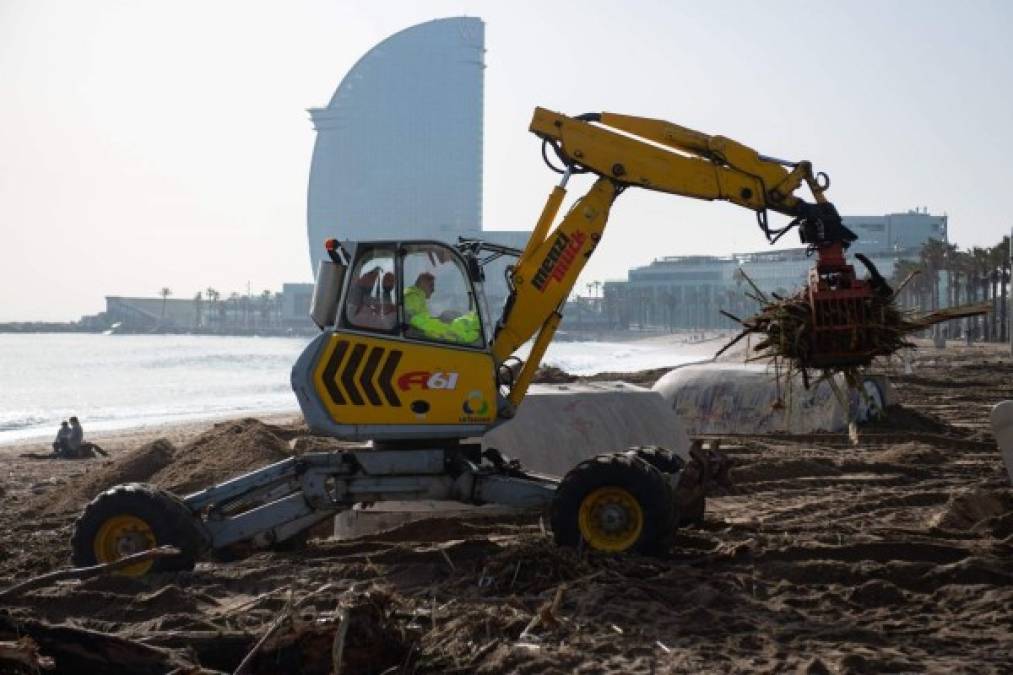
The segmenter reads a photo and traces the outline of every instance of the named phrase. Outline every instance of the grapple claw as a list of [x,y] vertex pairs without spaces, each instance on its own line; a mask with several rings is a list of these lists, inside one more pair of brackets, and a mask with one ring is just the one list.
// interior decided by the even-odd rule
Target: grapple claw
[[[812,328],[809,338],[809,357],[806,366],[829,369],[868,365],[879,351],[872,326],[884,324],[884,318],[875,314],[886,304],[875,302],[874,281],[857,279],[852,266],[846,263],[842,242],[816,248],[818,252],[817,264],[810,270],[808,281],[808,299],[812,315]],[[877,271],[873,278],[880,277]]]

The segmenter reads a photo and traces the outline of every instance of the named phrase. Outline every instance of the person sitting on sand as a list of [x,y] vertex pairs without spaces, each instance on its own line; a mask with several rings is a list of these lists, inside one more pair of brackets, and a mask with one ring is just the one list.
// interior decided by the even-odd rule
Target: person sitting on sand
[[71,433],[67,420],[63,420],[52,445],[54,454],[60,456],[64,456],[68,451],[68,445]]
[[68,456],[76,458],[80,456],[83,439],[83,429],[77,417],[72,415],[69,419],[71,432],[68,441]]
[[96,444],[84,441],[83,434],[83,429],[77,417],[73,416],[69,418],[70,424],[70,436],[68,441],[69,453],[67,456],[71,458],[85,458],[94,457],[96,452],[104,456],[109,456],[106,452]]
[[108,453],[95,443],[83,441],[83,430],[77,417],[69,417],[70,423],[63,421],[52,446],[53,450],[52,454],[23,453],[18,457],[43,460],[66,459],[80,459],[93,458],[98,454],[108,458]]

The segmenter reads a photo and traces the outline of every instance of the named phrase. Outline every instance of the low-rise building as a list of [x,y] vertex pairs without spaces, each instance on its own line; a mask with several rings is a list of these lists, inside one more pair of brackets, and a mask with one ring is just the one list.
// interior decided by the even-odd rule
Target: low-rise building
[[[726,314],[742,317],[752,314],[757,305],[749,296],[752,283],[764,293],[787,295],[804,284],[814,260],[805,247],[715,256],[669,256],[656,259],[648,265],[629,270],[626,281],[609,281],[604,284],[603,312],[610,326],[623,329],[632,325],[677,328],[733,328],[738,324]],[[929,239],[948,240],[948,217],[928,214],[926,210],[913,210],[905,213],[876,216],[844,216],[843,221],[859,238],[849,248],[850,259],[860,277],[867,274],[853,253],[864,253],[884,277],[890,278],[898,260],[916,260],[923,244]]]
[[215,293],[209,296],[202,292],[190,298],[106,296],[106,309],[99,314],[82,318],[82,323],[90,330],[112,330],[127,333],[269,334],[276,335],[316,332],[315,327],[309,317],[309,307],[314,285],[305,284],[285,284],[281,293],[265,291],[257,295],[232,293],[227,296]]

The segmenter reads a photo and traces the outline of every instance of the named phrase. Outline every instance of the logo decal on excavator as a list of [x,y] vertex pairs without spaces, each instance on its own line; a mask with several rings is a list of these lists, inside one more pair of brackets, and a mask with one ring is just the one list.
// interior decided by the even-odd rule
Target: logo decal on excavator
[[550,280],[561,281],[579,252],[587,237],[585,233],[578,230],[568,237],[565,233],[559,232],[555,241],[544,259],[535,275],[532,284],[543,293]]
[[488,402],[484,397],[480,390],[472,390],[468,395],[462,406],[463,411],[469,418],[461,421],[469,421],[471,416],[483,417],[487,415],[489,408]]
[[[337,405],[345,405],[349,402],[358,406],[364,405],[366,399],[372,406],[381,406],[386,404],[400,408],[401,402],[392,384],[393,377],[403,353],[399,350],[387,350],[381,347],[372,347],[366,356],[367,346],[360,343],[354,344],[342,339],[336,345],[329,359],[322,375],[324,385],[333,403]],[[365,365],[357,378],[356,375],[365,355]],[[379,366],[386,352],[387,354],[382,367]]]
[[451,390],[455,389],[460,374],[456,372],[447,372],[411,371],[400,376],[397,381],[398,388],[404,391],[408,391],[413,388],[428,389],[442,389]]

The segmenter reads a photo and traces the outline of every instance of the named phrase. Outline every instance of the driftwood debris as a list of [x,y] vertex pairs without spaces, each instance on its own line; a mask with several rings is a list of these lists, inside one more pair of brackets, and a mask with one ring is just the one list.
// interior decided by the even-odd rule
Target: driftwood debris
[[560,622],[559,620],[558,613],[567,585],[566,583],[561,583],[557,588],[551,601],[547,601],[537,610],[532,618],[525,628],[521,632],[520,639],[528,638],[533,630],[540,625],[544,625],[550,628],[558,626]]
[[256,657],[260,654],[268,640],[272,639],[282,628],[285,624],[292,621],[292,615],[291,611],[285,611],[277,617],[239,664],[235,670],[233,675],[247,675],[252,672],[252,665]]
[[338,607],[338,622],[331,648],[331,662],[333,675],[340,675],[343,666],[345,642],[347,636],[350,620],[350,613],[348,608],[342,607]]
[[31,578],[0,592],[0,601],[7,601],[29,590],[72,578],[80,580],[111,573],[133,565],[158,558],[170,557],[180,555],[180,550],[171,546],[164,546],[133,554],[112,562],[87,567],[59,570]]
[[721,314],[742,325],[742,330],[715,355],[720,355],[747,336],[758,337],[747,360],[772,360],[789,378],[798,372],[808,387],[811,372],[819,373],[818,380],[830,379],[839,373],[851,387],[859,381],[859,371],[876,357],[892,355],[903,349],[915,346],[908,339],[912,334],[946,321],[984,314],[991,310],[987,302],[943,309],[922,315],[900,308],[896,303],[896,293],[878,294],[864,300],[863,319],[853,318],[854,324],[832,338],[831,349],[841,349],[842,354],[827,354],[819,351],[828,347],[817,335],[822,328],[818,326],[807,292],[803,290],[789,297],[763,294],[747,276],[743,275],[756,292],[746,294],[760,305],[759,311],[747,318],[742,319],[722,310]]
[[258,635],[252,632],[222,629],[224,630],[175,630],[133,633],[123,636],[134,639],[143,644],[174,650],[188,651],[205,668],[227,672],[232,672],[258,639]]
[[375,672],[409,662],[416,635],[399,627],[389,593],[375,587],[362,591],[354,586],[337,594],[335,584],[326,584],[293,603],[291,598],[233,671],[234,675],[257,675],[268,672],[320,672],[339,673]]
[[181,652],[152,646],[119,636],[69,625],[54,625],[31,619],[22,619],[0,612],[0,639],[28,636],[38,645],[39,652],[52,659],[59,672],[77,672],[98,675],[127,672],[139,675],[161,675],[175,671],[195,674],[203,671]]
[[37,672],[41,670],[51,670],[56,667],[52,657],[41,655],[37,643],[29,637],[23,637],[15,641],[0,641],[0,672],[16,672],[18,667],[28,672]]

